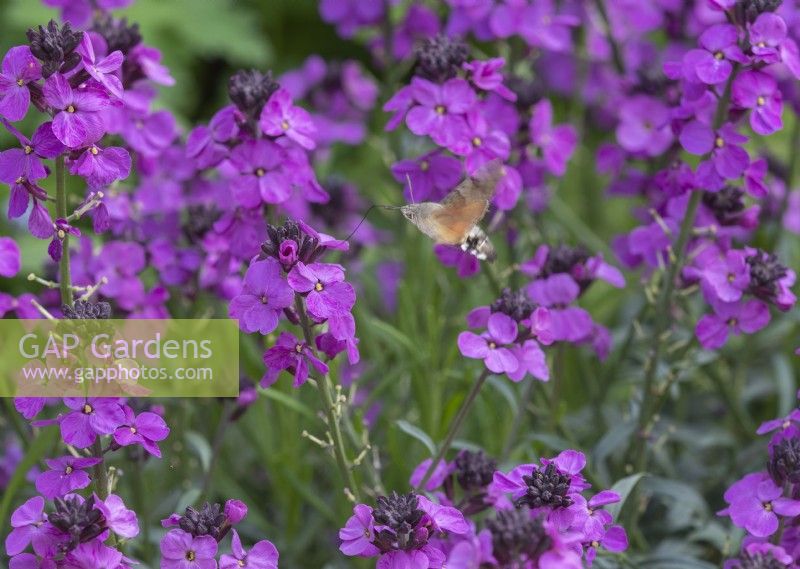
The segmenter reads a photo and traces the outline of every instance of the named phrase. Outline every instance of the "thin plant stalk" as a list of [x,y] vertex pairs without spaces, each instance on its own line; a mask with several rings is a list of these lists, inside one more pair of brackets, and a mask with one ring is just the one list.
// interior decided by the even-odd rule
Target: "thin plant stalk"
[[[71,281],[70,259],[69,248],[69,236],[65,235],[62,241],[63,250],[59,264],[59,270],[60,280],[59,285],[62,304],[73,304],[73,291]],[[67,219],[67,212],[66,178],[65,161],[64,155],[56,158],[55,162],[56,180],[56,218]]]
[[[320,394],[329,429],[333,444],[333,449],[337,465],[343,480],[347,486],[346,490],[350,492],[357,502],[360,494],[352,468],[349,466],[346,454],[345,445],[339,420],[336,415],[335,404],[331,394],[332,384],[329,374],[325,374],[314,382]],[[311,350],[315,352],[311,327],[302,298],[298,294],[295,298],[295,307],[299,317],[305,340]]]
[[447,434],[438,451],[420,482],[415,489],[418,492],[422,489],[431,477],[440,463],[443,459],[450,448],[452,443],[469,411],[474,403],[481,388],[489,376],[489,369],[484,369],[482,373],[476,380],[449,427]]

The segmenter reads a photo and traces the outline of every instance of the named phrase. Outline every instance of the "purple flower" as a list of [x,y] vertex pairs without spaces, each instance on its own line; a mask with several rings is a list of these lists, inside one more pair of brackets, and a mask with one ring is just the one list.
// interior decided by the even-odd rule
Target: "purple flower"
[[109,147],[104,149],[96,144],[86,147],[75,160],[71,161],[69,170],[71,174],[80,176],[85,178],[90,187],[96,188],[106,186],[114,182],[128,177],[131,167],[131,157],[126,149],[118,147]]
[[361,504],[357,504],[353,509],[353,514],[346,523],[344,528],[340,529],[339,536],[341,543],[339,548],[342,553],[349,556],[372,557],[380,553],[379,549],[371,542],[375,539],[374,530],[374,521],[372,515],[373,509],[367,505]]
[[66,443],[82,449],[91,445],[98,435],[105,435],[113,433],[119,425],[124,424],[125,414],[117,399],[103,398],[64,398],[64,404],[73,411],[59,419],[62,438]]
[[116,443],[122,446],[128,446],[132,444],[139,444],[150,454],[160,458],[161,452],[157,442],[166,439],[170,432],[163,418],[156,413],[148,412],[142,412],[137,416],[130,407],[124,405],[125,422],[114,431],[113,436]]
[[668,107],[656,98],[641,95],[629,98],[622,106],[619,112],[620,122],[616,130],[616,136],[620,146],[631,153],[642,153],[648,156],[660,156],[671,146],[674,140]]
[[457,154],[466,156],[465,165],[468,174],[475,174],[486,164],[497,158],[504,160],[508,158],[510,151],[510,143],[507,136],[502,130],[490,128],[489,122],[476,106],[466,113],[466,126],[461,135],[451,146],[451,150]]
[[406,119],[407,126],[414,134],[430,136],[433,141],[441,146],[450,146],[453,142],[462,137],[466,127],[463,114],[473,107],[476,101],[476,94],[465,80],[457,78],[450,79],[441,86],[419,77],[413,77],[410,87],[414,99],[418,104],[409,109]]
[[517,337],[517,323],[510,317],[502,313],[493,313],[489,318],[487,324],[488,330],[480,335],[467,331],[460,333],[458,339],[458,347],[462,354],[467,357],[477,359],[483,359],[487,368],[494,373],[512,373],[517,371],[519,364],[513,352],[507,345],[512,343]]
[[571,125],[561,125],[553,126],[553,116],[552,105],[547,98],[534,105],[529,125],[531,139],[534,145],[541,149],[545,164],[549,172],[556,176],[562,176],[566,170],[566,164],[573,152],[577,143],[577,134]]
[[392,165],[391,170],[393,177],[404,186],[404,195],[407,201],[412,203],[424,201],[438,201],[459,182],[462,176],[462,165],[456,158],[437,152],[432,152],[413,160],[402,160]]
[[760,71],[748,71],[737,76],[733,83],[732,90],[732,102],[742,108],[751,109],[750,124],[755,132],[762,135],[769,135],[781,129],[782,125],[781,113],[782,109],[782,97],[776,81],[772,76]]
[[769,323],[770,317],[768,306],[759,300],[749,300],[729,303],[722,302],[714,304],[714,313],[705,315],[698,321],[695,332],[698,339],[703,347],[707,349],[716,349],[724,345],[730,332],[736,335],[743,333],[751,334],[763,328]]
[[309,374],[309,363],[320,374],[325,375],[328,371],[328,366],[316,357],[311,347],[304,342],[300,342],[292,334],[282,331],[275,345],[267,350],[262,359],[268,368],[261,382],[261,387],[267,387],[273,384],[282,370],[288,370],[294,373],[294,387],[299,387],[304,384]]
[[231,300],[229,311],[230,317],[238,319],[240,328],[247,333],[259,332],[263,334],[269,334],[277,327],[281,311],[292,304],[294,297],[292,289],[281,274],[281,265],[277,260],[269,258],[264,260],[252,263],[245,274],[242,293]]
[[12,513],[10,524],[13,528],[6,538],[5,547],[7,555],[13,556],[23,552],[31,543],[37,555],[44,556],[53,549],[55,529],[47,523],[47,519],[44,513],[45,500],[40,496],[36,496],[28,500]]
[[[101,59],[97,58],[92,40],[92,35],[89,33],[84,33],[80,45],[76,48],[76,52],[80,54],[84,68],[89,74],[93,78],[102,85],[113,95],[118,98],[122,98],[123,94],[123,87],[119,78],[114,73],[123,65],[123,56],[122,52],[118,50],[114,51]],[[97,35],[103,43],[106,43],[101,37]]]
[[33,55],[28,46],[17,46],[10,48],[2,60],[2,73],[0,73],[0,115],[11,121],[15,122],[24,118],[30,105],[30,91],[27,84],[41,79],[41,64]]
[[770,12],[766,12],[759,15],[753,24],[749,26],[749,38],[752,52],[756,61],[762,62],[767,64],[776,63],[782,60],[782,52],[781,47],[787,39],[787,26],[785,20],[778,15]]
[[344,280],[344,269],[340,265],[319,263],[312,263],[307,265],[299,261],[288,274],[288,283],[296,293],[307,294],[306,303],[309,313],[318,318],[325,319],[349,313],[355,303],[356,297],[353,287]]
[[779,526],[778,516],[794,517],[800,514],[800,501],[783,497],[783,490],[773,482],[767,473],[763,472],[749,474],[728,488],[724,495],[725,501],[730,505],[719,513],[719,515],[729,515],[734,524],[745,529],[754,536],[760,538],[768,537],[776,532]]
[[4,125],[17,139],[20,143],[21,147],[0,152],[0,181],[8,184],[21,183],[20,179],[34,182],[48,176],[48,171],[41,161],[42,158],[52,159],[65,152],[65,148],[52,133],[51,122],[46,122],[40,125],[34,133],[32,139],[27,138],[5,121],[3,121]]
[[133,0],[42,0],[46,6],[61,8],[61,18],[77,27],[82,27],[90,21],[94,9],[104,10],[103,11],[125,7],[131,4]]
[[217,551],[217,541],[209,535],[194,537],[190,534],[180,529],[171,529],[160,542],[160,549],[162,556],[160,567],[164,569],[217,569],[217,563],[215,558]]
[[619,553],[628,549],[628,541],[625,529],[618,525],[607,528],[599,529],[586,534],[588,545],[585,552],[588,567],[591,566],[597,554],[597,549],[602,548],[610,552]]
[[46,101],[56,112],[52,124],[53,134],[66,146],[70,148],[79,148],[92,143],[100,139],[104,133],[105,127],[100,111],[107,106],[108,99],[98,91],[90,89],[79,91],[72,88],[66,78],[61,73],[55,73],[46,80],[43,89],[43,93]]
[[310,115],[306,110],[293,105],[291,96],[287,90],[281,88],[274,93],[263,107],[259,123],[263,132],[268,135],[273,136],[285,135],[301,146],[309,150],[313,149],[316,144],[312,137],[316,131]]
[[[126,508],[122,499],[118,496],[114,494],[110,494],[104,502],[95,496],[95,507],[103,513],[108,528],[117,535],[127,539],[131,539],[139,534],[139,527],[136,514],[133,510]],[[99,538],[103,539],[102,534]]]
[[335,24],[338,34],[346,38],[352,37],[359,28],[380,22],[384,15],[385,7],[382,2],[363,2],[359,0],[322,0],[319,7],[321,16],[324,22]]
[[262,201],[269,204],[283,203],[290,197],[292,189],[288,179],[278,168],[288,159],[282,149],[274,142],[262,139],[246,141],[232,150],[230,157],[230,163],[239,174],[231,182],[231,191],[236,202],[245,207],[252,208],[260,205]]
[[223,510],[225,517],[232,526],[242,521],[247,515],[248,509],[245,503],[239,500],[233,499],[228,499],[225,503]]
[[173,141],[177,135],[177,129],[174,116],[168,111],[164,110],[151,113],[141,111],[125,106],[118,112],[114,114],[114,118],[108,121],[109,131],[120,134],[133,150],[146,156],[156,156],[163,152]]
[[680,141],[685,150],[692,154],[701,155],[712,153],[711,161],[717,174],[726,179],[735,179],[741,176],[750,163],[748,153],[740,144],[746,142],[749,138],[740,134],[732,124],[728,123],[722,125],[716,133],[707,125],[699,121],[692,121],[684,126],[680,134]]
[[514,345],[511,349],[515,358],[518,362],[518,368],[514,371],[506,373],[512,381],[519,382],[529,374],[542,381],[548,381],[550,377],[545,355],[538,342],[533,339],[528,339],[524,343]]
[[77,458],[70,455],[55,459],[46,459],[45,462],[50,470],[41,473],[37,478],[35,483],[37,491],[47,498],[52,499],[58,496],[62,496],[75,490],[87,487],[91,481],[85,470],[103,461],[99,458]]
[[14,276],[19,272],[21,264],[20,257],[20,250],[15,240],[9,237],[0,237],[0,276],[9,278]]
[[123,560],[122,553],[115,549],[108,547],[98,540],[93,540],[80,544],[68,554],[60,566],[64,569],[94,569],[100,567],[119,568]]
[[480,263],[476,256],[468,252],[464,251],[459,247],[447,245],[438,244],[434,246],[434,251],[437,257],[442,264],[449,267],[456,267],[459,278],[466,278],[474,275],[478,273],[480,269]]
[[502,58],[494,58],[484,61],[478,60],[463,64],[464,69],[470,72],[470,81],[477,87],[485,91],[494,92],[505,99],[513,102],[517,99],[516,95],[502,83],[503,77],[499,71],[504,65],[506,61]]
[[60,218],[55,221],[53,230],[52,239],[48,247],[48,253],[54,262],[59,262],[62,256],[63,246],[63,242],[69,234],[79,238],[81,234],[78,229],[73,227],[67,223],[65,219]]
[[232,554],[223,554],[220,558],[219,569],[278,569],[278,564],[279,554],[277,549],[270,541],[264,540],[258,542],[248,551],[243,548],[240,538],[236,530],[232,530],[231,550]]
[[225,144],[239,134],[239,128],[237,120],[240,116],[238,109],[233,105],[229,105],[219,110],[212,118],[208,126],[198,126],[189,133],[186,143],[186,155],[194,160],[198,168],[208,168],[216,165],[227,155],[228,150]]
[[697,77],[703,82],[710,85],[721,83],[727,80],[733,68],[732,62],[747,63],[747,57],[738,45],[739,35],[736,26],[727,24],[718,24],[707,29],[699,38],[700,45],[703,49],[693,50],[691,60]]

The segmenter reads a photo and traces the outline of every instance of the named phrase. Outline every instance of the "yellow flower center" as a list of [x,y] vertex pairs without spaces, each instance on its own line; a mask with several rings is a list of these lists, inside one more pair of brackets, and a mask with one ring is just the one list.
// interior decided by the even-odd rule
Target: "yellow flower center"
[[137,433],[137,429],[135,427],[131,426],[130,429],[131,434],[135,434]]
[[16,185],[17,184],[21,184],[24,180],[25,179],[21,176],[15,180]]
[[268,299],[266,295],[263,295],[261,298],[261,300],[262,304],[266,304],[268,303]]
[[720,60],[724,59],[724,54],[721,52],[719,51],[714,54],[715,59]]
[[446,108],[442,105],[436,105],[435,108],[435,112],[440,115],[441,115],[445,114],[446,110]]
[[23,86],[24,84],[24,83],[23,79],[18,79],[17,81],[17,85],[19,86]]
[[265,171],[264,169],[259,167],[255,171],[255,175],[258,177],[262,177],[265,175]]
[[324,288],[321,282],[317,282],[314,287],[314,289],[318,292],[322,291]]
[[303,348],[302,344],[297,343],[295,347],[295,351],[298,353],[301,353],[303,349]]
[[285,120],[284,119],[281,123],[281,126],[282,130],[286,131],[287,130],[290,128],[290,124]]
[[76,109],[74,105],[69,105],[66,110],[69,113],[75,113]]
[[599,548],[599,544],[600,545],[598,541],[595,540],[591,542],[591,547],[595,548],[595,549]]
[[727,322],[728,325],[732,328],[737,326],[738,324],[738,319],[736,318],[730,318]]
[[244,567],[246,565],[246,561],[242,559],[241,559],[237,561],[237,563],[240,567]]
[[29,145],[25,145],[24,147],[24,151],[26,155],[28,155],[32,153],[33,151],[32,147]]
[[715,140],[715,144],[717,148],[721,148],[725,146],[725,142],[721,137],[717,137]]
[[73,467],[70,465],[68,465],[65,469],[65,473],[66,475],[70,475],[73,471]]
[[87,403],[83,406],[82,412],[83,411],[84,414],[91,414],[93,411],[93,407]]
[[765,98],[763,96],[759,96],[757,99],[757,105],[760,106],[764,106],[766,102]]
[[482,142],[481,138],[476,136],[472,140],[472,145],[476,147],[480,147],[482,143]]
[[185,559],[189,561],[194,561],[196,557],[196,553],[192,550],[190,550],[186,552]]
[[735,275],[733,273],[729,273],[727,276],[727,280],[732,283],[735,279]]
[[756,46],[762,48],[766,47],[766,43],[763,41],[761,41],[757,43]]
[[420,167],[421,171],[426,172],[429,168],[430,166],[428,161],[427,160],[423,160],[420,164]]
[[66,236],[66,234],[64,230],[59,229],[57,233],[58,238],[61,240],[63,240]]
[[495,342],[490,342],[489,341],[488,346],[490,349],[495,349],[497,346]]
[[765,511],[770,512],[772,511],[773,507],[771,503],[772,502],[765,502],[762,504]]
[[91,154],[96,156],[97,155],[99,154],[99,149],[95,146],[93,146],[90,150]]

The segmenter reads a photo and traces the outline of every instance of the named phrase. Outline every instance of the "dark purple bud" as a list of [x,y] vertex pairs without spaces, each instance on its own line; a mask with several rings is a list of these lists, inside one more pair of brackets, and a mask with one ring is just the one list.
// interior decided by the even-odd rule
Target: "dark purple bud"
[[570,480],[569,476],[561,473],[553,462],[542,468],[538,468],[528,476],[523,476],[523,480],[527,486],[526,493],[515,502],[516,506],[526,505],[533,509],[542,507],[559,508],[569,507],[573,502],[572,498],[568,495],[570,487]]
[[47,78],[57,71],[65,73],[75,68],[80,62],[80,55],[73,52],[82,39],[83,31],[73,31],[69,23],[65,23],[60,27],[54,20],[50,20],[46,28],[40,25],[37,30],[32,28],[26,31],[32,54],[42,62],[42,76]]
[[469,56],[469,50],[466,44],[459,40],[442,35],[427,39],[417,50],[417,62],[415,73],[424,78],[432,81],[441,83],[456,76],[458,72]]
[[82,504],[79,497],[74,496],[67,498],[54,498],[55,511],[48,516],[48,521],[59,530],[69,536],[69,541],[64,545],[66,552],[74,549],[78,544],[90,541],[98,536],[106,530],[106,521],[101,511],[94,508],[94,496],[88,497]]
[[532,517],[530,510],[526,507],[516,510],[504,510],[498,511],[495,517],[487,522],[487,527],[491,533],[493,546],[492,553],[499,563],[504,567],[516,566],[535,561],[549,546],[549,539],[546,534],[541,517]]

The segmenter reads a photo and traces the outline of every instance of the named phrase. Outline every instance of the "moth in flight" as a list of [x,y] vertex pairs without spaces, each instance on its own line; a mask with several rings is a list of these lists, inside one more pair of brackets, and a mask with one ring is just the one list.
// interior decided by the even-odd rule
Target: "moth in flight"
[[478,225],[488,210],[489,204],[494,195],[498,182],[502,175],[502,166],[499,161],[493,161],[482,168],[474,175],[466,178],[439,202],[424,202],[400,206],[401,214],[437,243],[457,246],[481,260],[493,261],[497,254],[487,235]]

